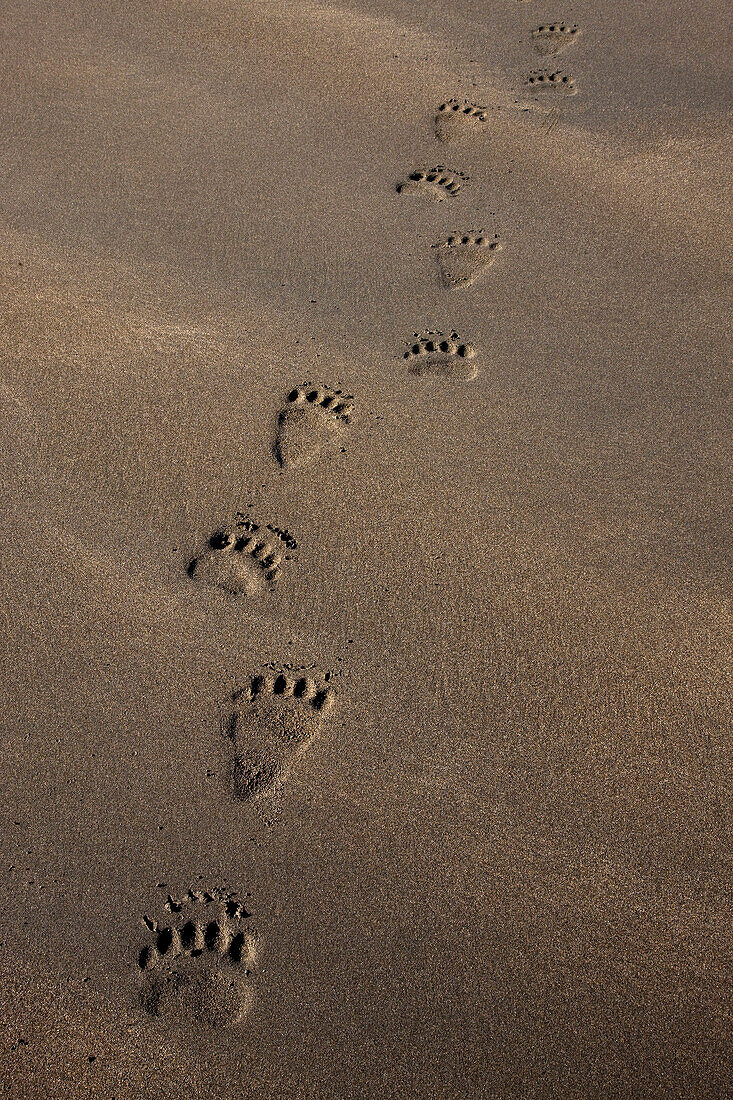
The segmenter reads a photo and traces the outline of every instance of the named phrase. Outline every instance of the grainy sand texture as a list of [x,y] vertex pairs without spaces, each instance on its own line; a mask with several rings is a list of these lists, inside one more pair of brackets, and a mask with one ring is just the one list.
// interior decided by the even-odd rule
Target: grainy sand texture
[[18,1100],[720,1100],[732,1094],[731,691],[730,21],[721,2],[344,0],[338,4],[256,0],[19,0],[2,10],[0,273],[2,755],[0,978],[0,1096]]

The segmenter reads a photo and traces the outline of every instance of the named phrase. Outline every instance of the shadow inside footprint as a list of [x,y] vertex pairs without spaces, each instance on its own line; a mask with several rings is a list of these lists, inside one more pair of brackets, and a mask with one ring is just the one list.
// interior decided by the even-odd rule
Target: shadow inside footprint
[[532,92],[545,97],[549,96],[568,97],[575,96],[579,90],[574,78],[561,70],[554,70],[544,69],[531,71],[524,83]]
[[569,25],[563,22],[544,24],[532,31],[532,41],[537,52],[545,56],[554,56],[562,52],[570,45],[577,41],[580,35],[580,28],[575,24]]
[[434,247],[437,251],[438,264],[443,285],[450,289],[469,286],[474,283],[487,268],[492,265],[502,245],[496,235],[492,238],[480,232],[460,235],[453,235]]
[[261,525],[245,519],[212,535],[207,549],[189,564],[188,575],[200,583],[216,586],[233,595],[251,597],[272,589],[281,575],[284,564],[290,560],[297,544],[287,533],[268,525]]
[[234,708],[226,732],[235,747],[232,772],[234,796],[241,800],[248,800],[272,794],[287,778],[293,766],[314,738],[335,702],[335,693],[325,680],[282,673],[277,676],[269,674],[254,677],[248,686],[234,695]]
[[143,974],[139,1001],[149,1015],[188,1026],[203,1024],[215,1028],[228,1027],[243,1023],[254,1001],[254,992],[250,977],[259,957],[260,937],[245,925],[250,915],[235,896],[224,891],[200,892],[190,891],[180,903],[169,897],[166,907],[172,919],[159,922],[146,916],[142,920],[154,939],[140,951],[138,965]]
[[451,99],[439,105],[435,120],[435,132],[438,139],[444,142],[455,142],[469,137],[486,129],[488,114],[486,108],[469,102]]
[[456,196],[470,177],[465,174],[440,165],[427,169],[416,169],[396,185],[397,193],[403,195],[421,195],[437,201],[442,201],[449,197]]
[[443,333],[435,331],[414,334],[403,356],[407,362],[410,373],[416,375],[436,375],[452,381],[471,381],[477,376],[478,370],[475,360],[476,352],[472,345],[460,339],[457,332],[453,331],[446,337]]
[[351,396],[325,387],[307,384],[294,389],[288,394],[285,405],[279,415],[274,450],[278,463],[283,467],[300,467],[309,463],[327,448],[340,441],[349,422],[353,409]]

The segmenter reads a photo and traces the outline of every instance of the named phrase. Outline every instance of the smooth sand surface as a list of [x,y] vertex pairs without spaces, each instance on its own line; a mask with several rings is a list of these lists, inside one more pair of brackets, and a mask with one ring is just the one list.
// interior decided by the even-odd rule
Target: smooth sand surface
[[[731,1059],[731,420],[729,358],[730,41],[722,4],[481,1],[354,0],[341,6],[222,0],[19,0],[2,13],[2,468],[3,747],[2,1096],[35,1097],[484,1100],[723,1098],[733,1087]],[[271,584],[253,552],[223,563],[244,578],[239,596],[217,584],[220,557],[189,576],[211,537],[240,514],[297,542]],[[201,953],[155,939],[229,903],[186,895],[220,888],[239,897],[259,938],[248,962],[212,940]],[[273,450],[287,393],[312,381],[353,395],[353,414],[334,425],[326,393],[290,425],[301,464],[281,466]],[[456,235],[497,236],[503,247],[462,286],[446,287],[435,246]],[[251,698],[253,677],[273,668],[329,686],[337,701],[328,715],[290,697]],[[457,355],[416,374],[404,351],[436,330],[475,347],[473,380],[454,370]],[[486,109],[455,143],[436,138],[436,109],[453,96]],[[466,182],[439,202],[396,185],[439,164]],[[539,54],[531,31],[556,20],[583,32],[556,58]],[[523,83],[539,69],[571,74],[576,96]],[[252,755],[273,758],[277,783],[253,798]],[[141,949],[161,942],[155,967],[141,971]]]

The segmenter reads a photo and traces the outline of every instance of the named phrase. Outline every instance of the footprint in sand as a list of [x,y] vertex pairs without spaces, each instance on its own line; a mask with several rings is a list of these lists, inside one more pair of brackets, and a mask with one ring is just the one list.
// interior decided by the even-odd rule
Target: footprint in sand
[[442,201],[457,194],[470,177],[465,174],[441,165],[431,168],[417,169],[410,173],[406,179],[397,184],[396,189],[398,194],[415,194],[425,196],[437,201]]
[[460,101],[454,98],[443,103],[439,106],[435,119],[435,132],[438,139],[444,142],[455,142],[474,136],[484,130],[488,121],[488,115],[485,108],[467,101]]
[[529,87],[533,92],[561,96],[575,96],[578,90],[576,82],[572,76],[560,70],[535,70],[529,74],[525,81],[525,86]]
[[285,405],[279,413],[274,451],[275,456],[282,467],[300,467],[315,459],[321,452],[341,441],[353,412],[353,397],[339,390],[307,383],[292,390],[287,396]]
[[456,234],[433,246],[436,251],[442,284],[447,288],[456,288],[468,286],[475,282],[486,268],[490,266],[503,246],[498,235],[488,236],[482,230],[460,235]]
[[249,978],[258,961],[260,937],[245,925],[250,916],[236,896],[222,890],[207,892],[189,890],[185,898],[178,902],[169,897],[166,907],[171,917],[158,921],[144,915],[143,921],[153,940],[141,949],[138,962],[142,977],[140,996],[142,1006],[150,1015],[188,1026],[204,1023],[216,1028],[236,1026],[243,1022],[253,1002],[254,990]]
[[210,537],[207,549],[190,563],[188,574],[200,583],[216,586],[234,595],[252,597],[272,589],[280,577],[284,563],[292,559],[297,543],[288,532],[274,527],[260,525],[242,516],[233,525],[218,531]]
[[477,377],[478,369],[474,361],[476,353],[472,345],[462,340],[455,331],[446,336],[441,332],[431,331],[415,334],[403,356],[408,363],[410,373],[417,375],[433,374],[456,381],[467,381]]
[[576,24],[569,25],[564,22],[553,23],[541,25],[532,31],[532,41],[535,48],[539,53],[545,56],[555,56],[563,51],[580,37],[580,29]]
[[301,671],[275,673],[268,672],[254,676],[248,684],[233,694],[234,709],[225,732],[234,745],[233,786],[235,797],[241,800],[250,800],[270,795],[286,780],[293,766],[306,750],[335,704],[336,694],[330,683],[331,673],[319,676]]

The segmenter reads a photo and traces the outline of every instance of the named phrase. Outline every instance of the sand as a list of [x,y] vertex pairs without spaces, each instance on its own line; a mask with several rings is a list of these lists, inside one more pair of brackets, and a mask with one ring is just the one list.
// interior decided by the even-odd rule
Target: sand
[[1,222],[3,485],[3,866],[1,1095],[10,1097],[387,1099],[721,1098],[731,1090],[731,527],[729,54],[722,4],[501,1],[352,0],[340,6],[242,0],[127,0],[126,4],[20,0],[3,13],[3,201]]

